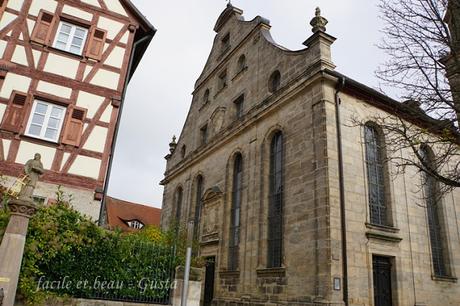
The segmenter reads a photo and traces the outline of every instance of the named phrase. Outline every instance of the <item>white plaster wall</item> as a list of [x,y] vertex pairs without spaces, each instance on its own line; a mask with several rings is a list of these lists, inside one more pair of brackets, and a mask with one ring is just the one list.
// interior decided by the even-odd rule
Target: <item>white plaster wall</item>
[[23,92],[28,92],[29,87],[30,85],[31,79],[27,77],[19,75],[9,72],[7,74],[0,92],[0,97],[9,99],[13,90],[15,90]]
[[98,26],[99,28],[107,30],[107,38],[109,39],[113,39],[119,32],[122,28],[123,24],[117,21],[103,17],[100,17],[98,21]]
[[9,8],[19,11],[21,11],[22,6],[24,2],[24,0],[9,0],[7,6]]
[[112,66],[117,68],[121,68],[123,64],[123,61],[125,53],[125,48],[117,47],[115,47],[112,51],[108,57],[105,62],[106,65]]
[[69,171],[69,173],[82,176],[89,177],[94,179],[98,179],[99,175],[99,171],[101,164],[101,160],[80,155],[76,158]]
[[26,56],[25,49],[23,46],[19,45],[17,45],[14,50],[12,58],[12,62],[14,62],[21,65],[28,66],[27,58]]
[[57,5],[57,1],[53,0],[33,0],[29,12],[29,14],[34,16],[38,16],[40,9],[43,9],[50,12],[55,12]]
[[4,139],[3,142],[4,157],[7,158],[11,142],[11,140]]
[[109,10],[125,16],[128,16],[125,10],[121,4],[119,0],[105,0],[106,5]]
[[32,32],[34,28],[36,22],[30,19],[27,19],[27,25],[29,33],[32,34]]
[[3,54],[5,50],[7,43],[6,41],[2,40],[0,40],[0,57],[3,57]]
[[103,127],[97,126],[95,126],[87,141],[84,146],[84,149],[97,152],[103,153],[107,137],[108,129]]
[[125,33],[120,40],[121,43],[123,43],[127,44],[128,42],[129,35],[129,31],[126,31]]
[[17,15],[12,14],[8,12],[4,12],[4,13],[0,21],[0,30],[1,30],[17,17]]
[[6,109],[6,105],[4,104],[0,104],[0,123],[2,120]]
[[63,158],[61,166],[61,172],[64,167],[67,161],[71,154],[66,152],[63,154]]
[[34,63],[35,67],[38,67],[38,65],[40,58],[42,54],[42,52],[37,50],[32,50],[33,57],[34,59]]
[[119,74],[107,70],[101,69],[98,70],[98,71],[90,82],[91,84],[105,87],[116,90],[118,87],[119,78]]
[[91,5],[98,7],[100,7],[100,6],[97,0],[82,0],[80,1],[88,4]]
[[100,119],[100,121],[109,123],[111,119],[111,115],[113,110],[113,108],[112,106],[108,106],[107,108],[102,115]]
[[[73,187],[61,186],[61,189],[64,193],[65,197],[72,196],[73,200],[70,203],[74,209],[89,217],[94,221],[97,221],[98,219],[100,208],[100,202],[94,200],[94,191],[92,190],[76,188]],[[58,189],[58,185],[50,183],[39,181],[33,195],[45,198],[45,206],[49,200],[56,200],[56,193]],[[5,180],[2,183],[7,187],[12,186],[16,179],[16,178],[8,176],[4,176]]]
[[45,71],[69,78],[75,79],[77,72],[80,61],[72,59],[51,53],[50,53],[46,62],[44,69]]
[[76,105],[87,109],[87,117],[91,119],[92,118],[93,118],[98,109],[105,99],[105,97],[100,96],[89,93],[84,91],[80,91],[77,100]]
[[69,99],[70,99],[72,91],[72,89],[67,87],[65,87],[58,85],[42,81],[39,81],[38,85],[37,86],[37,90],[41,92],[50,94],[64,98]]
[[29,160],[33,158],[35,153],[41,153],[41,160],[45,169],[51,169],[52,164],[56,150],[55,148],[48,147],[24,141],[21,141],[16,159],[16,163],[25,164]]
[[74,6],[64,5],[63,9],[63,13],[70,14],[68,15],[76,16],[80,18],[85,20],[90,21],[92,20],[93,14],[90,13],[74,7],[72,7]]

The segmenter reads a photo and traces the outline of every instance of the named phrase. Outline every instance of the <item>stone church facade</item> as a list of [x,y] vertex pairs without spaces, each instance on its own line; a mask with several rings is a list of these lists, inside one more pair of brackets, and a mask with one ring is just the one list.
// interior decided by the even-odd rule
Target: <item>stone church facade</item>
[[460,267],[459,192],[447,194],[433,211],[428,205],[416,205],[425,200],[419,192],[420,174],[413,170],[396,176],[392,165],[384,162],[384,147],[378,127],[371,122],[361,125],[352,124],[353,120],[367,121],[379,114],[405,113],[409,106],[397,102],[337,72],[331,56],[331,46],[336,38],[326,33],[326,21],[318,10],[311,23],[314,33],[304,42],[305,50],[292,51],[276,44],[271,37],[269,21],[259,16],[250,21],[245,21],[239,8],[228,5],[219,17],[214,29],[217,33],[208,61],[196,84],[190,109],[180,138],[170,144],[171,154],[167,155],[162,216],[162,225],[165,229],[176,220],[185,225],[189,221],[194,221],[196,238],[200,245],[200,255],[207,259],[203,305],[460,305],[460,287],[456,277]]

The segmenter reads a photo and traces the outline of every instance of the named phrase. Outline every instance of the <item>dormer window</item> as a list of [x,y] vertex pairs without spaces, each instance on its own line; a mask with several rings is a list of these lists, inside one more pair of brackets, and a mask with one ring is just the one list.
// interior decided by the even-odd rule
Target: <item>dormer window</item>
[[221,42],[222,49],[222,53],[226,52],[230,47],[230,33],[227,33],[223,38]]
[[227,71],[225,70],[219,75],[218,80],[218,89],[219,91],[223,89],[227,86]]
[[129,227],[135,229],[142,229],[144,226],[145,225],[141,222],[137,220],[131,220],[126,222]]
[[65,51],[78,55],[82,55],[83,49],[88,33],[88,29],[66,22],[61,21],[59,25],[59,29],[53,47]]

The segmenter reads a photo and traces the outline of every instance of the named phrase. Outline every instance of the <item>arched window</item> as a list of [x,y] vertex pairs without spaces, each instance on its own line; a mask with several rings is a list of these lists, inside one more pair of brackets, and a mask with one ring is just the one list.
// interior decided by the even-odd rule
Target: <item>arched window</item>
[[272,93],[276,92],[279,89],[281,81],[281,75],[279,71],[277,70],[271,74],[271,75],[269,79],[269,91]]
[[230,232],[229,246],[228,269],[231,271],[235,271],[238,267],[239,251],[240,229],[240,213],[242,197],[242,182],[243,178],[242,175],[243,171],[242,164],[242,158],[241,154],[237,154],[234,159],[232,193],[231,215]]
[[240,56],[238,60],[238,72],[239,72],[243,71],[246,67],[246,58],[244,54]]
[[210,90],[208,89],[206,89],[203,95],[203,104],[205,104],[209,102]]
[[181,158],[184,158],[186,154],[186,147],[184,144],[181,148]]
[[[437,276],[448,276],[449,272],[446,264],[446,260],[448,256],[447,252],[447,238],[443,229],[441,204],[438,184],[435,178],[426,172],[423,172],[424,194],[426,201],[428,221],[429,232],[433,266],[434,274]],[[431,150],[428,146],[425,145],[421,147],[420,152],[424,166],[429,169],[433,166],[433,154]]]
[[364,132],[366,155],[367,176],[368,182],[368,196],[370,215],[370,221],[372,224],[388,226],[390,225],[389,211],[387,206],[386,183],[386,174],[384,160],[384,148],[382,145],[381,137],[376,128],[371,124],[366,124],[364,128]]
[[280,267],[282,263],[283,233],[283,192],[284,188],[283,183],[283,172],[284,168],[283,155],[283,136],[281,132],[277,132],[272,139],[270,149],[270,162],[269,185],[269,196],[268,219],[268,267]]
[[203,178],[200,174],[196,179],[196,197],[195,202],[194,223],[194,234],[195,238],[198,238],[198,232],[201,216],[202,203],[203,189]]
[[183,191],[182,187],[178,187],[175,194],[175,217],[177,222],[180,222],[182,206],[183,195]]

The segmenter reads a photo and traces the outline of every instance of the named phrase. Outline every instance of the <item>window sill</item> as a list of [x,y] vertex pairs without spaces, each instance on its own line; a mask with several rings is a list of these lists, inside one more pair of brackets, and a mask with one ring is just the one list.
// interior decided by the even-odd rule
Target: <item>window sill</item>
[[214,99],[229,86],[227,85],[226,83],[223,87],[218,90],[214,97]]
[[366,222],[365,224],[367,228],[374,230],[382,231],[392,233],[397,233],[401,230],[398,228],[396,228],[392,226],[388,226],[375,224],[369,223]]
[[271,277],[285,277],[286,271],[285,267],[278,267],[274,268],[260,268],[256,270],[257,276],[258,277],[262,278]]
[[56,48],[51,46],[48,46],[44,48],[46,48],[50,51],[53,51],[53,53],[61,54],[73,57],[78,60],[83,61],[85,60],[85,57],[82,55],[77,54],[67,51]]
[[248,70],[248,66],[245,66],[245,67],[238,71],[234,77],[233,76],[232,81],[236,79],[240,76],[247,70]]
[[432,280],[437,281],[446,282],[457,283],[457,279],[456,277],[448,276],[440,276],[432,275]]
[[220,273],[219,274],[220,278],[226,278],[224,279],[231,278],[239,278],[240,276],[240,272],[239,270],[233,271],[229,271],[223,270],[218,272]]
[[30,140],[30,141],[39,143],[52,145],[56,147],[57,147],[61,144],[57,141],[48,140],[32,136],[25,134],[24,134],[20,137],[26,140]]

